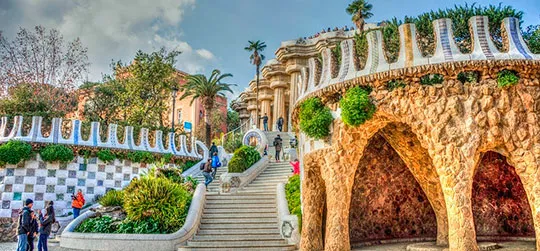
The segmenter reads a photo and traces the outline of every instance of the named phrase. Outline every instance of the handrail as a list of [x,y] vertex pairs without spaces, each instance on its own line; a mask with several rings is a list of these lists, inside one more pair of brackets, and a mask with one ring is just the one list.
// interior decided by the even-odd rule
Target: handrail
[[234,129],[233,130],[228,132],[222,136],[221,141],[222,145],[224,144],[224,140],[226,136],[232,133],[233,133],[238,130],[243,128],[246,125],[250,123],[252,123],[252,118],[250,115],[249,119],[238,127]]

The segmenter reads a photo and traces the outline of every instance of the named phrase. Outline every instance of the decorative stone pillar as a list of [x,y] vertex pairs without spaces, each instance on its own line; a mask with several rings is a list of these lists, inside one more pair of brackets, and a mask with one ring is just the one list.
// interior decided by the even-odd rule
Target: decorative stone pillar
[[[283,117],[285,123],[288,119],[288,117],[285,113],[285,103],[286,105],[285,96],[285,88],[287,87],[287,83],[283,81],[277,80],[279,81],[275,81],[271,82],[271,86],[274,90],[274,104],[273,109],[274,127],[274,131],[278,131],[277,123],[279,118],[279,117]],[[283,131],[287,131],[287,126],[284,122],[283,129]]]
[[300,250],[324,250],[322,233],[323,227],[323,213],[325,201],[325,188],[320,168],[325,164],[324,155],[319,152],[314,152],[304,156],[304,174],[301,185],[302,201],[302,236],[300,246]]
[[[273,122],[271,107],[272,99],[270,95],[262,95],[262,98],[260,95],[261,109],[260,115],[261,117],[264,116],[266,114],[268,117],[268,130],[271,131],[272,129],[272,120]],[[262,130],[264,129],[264,125],[261,120],[260,129]]]
[[300,83],[301,75],[301,70],[305,65],[305,60],[301,59],[294,60],[290,60],[288,65],[286,69],[286,73],[290,75],[290,79],[289,84],[290,82],[289,91],[290,89],[289,101],[290,109],[289,107],[290,113],[289,111],[287,122],[288,120],[288,125],[289,131],[292,131],[292,123],[291,114],[297,99],[298,99],[298,92]]

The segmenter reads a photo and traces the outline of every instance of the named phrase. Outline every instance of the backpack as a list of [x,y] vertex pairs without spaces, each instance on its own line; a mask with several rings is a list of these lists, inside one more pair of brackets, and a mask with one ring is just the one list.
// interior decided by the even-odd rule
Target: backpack
[[205,168],[205,163],[201,163],[200,166],[200,170],[204,170]]

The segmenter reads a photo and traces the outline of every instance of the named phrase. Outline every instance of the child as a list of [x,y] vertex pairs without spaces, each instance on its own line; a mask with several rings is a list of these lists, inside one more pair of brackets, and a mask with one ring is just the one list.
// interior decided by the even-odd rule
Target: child
[[294,175],[300,174],[300,163],[298,159],[296,159],[292,162],[290,162],[290,163],[292,167],[293,176]]
[[36,211],[40,211],[38,210],[34,211],[31,211],[30,216],[31,216],[30,227],[31,225],[30,230],[27,239],[28,244],[27,247],[27,251],[33,251],[34,249],[34,242],[36,235],[37,237],[38,229],[38,224],[37,215]]

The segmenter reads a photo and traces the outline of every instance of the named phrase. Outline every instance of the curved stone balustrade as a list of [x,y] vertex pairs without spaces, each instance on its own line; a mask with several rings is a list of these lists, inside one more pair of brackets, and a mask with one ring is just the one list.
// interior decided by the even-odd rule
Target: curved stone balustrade
[[[404,24],[399,27],[400,45],[399,55],[397,61],[389,64],[384,55],[383,37],[380,30],[374,30],[367,33],[368,47],[368,55],[364,69],[356,69],[354,62],[354,42],[352,38],[341,41],[342,62],[339,66],[339,74],[333,79],[331,75],[333,63],[330,48],[322,49],[322,67],[320,81],[316,82],[317,70],[315,58],[309,58],[307,67],[302,72],[302,76],[300,86],[295,104],[316,92],[346,81],[373,74],[412,67],[462,61],[509,60],[523,59],[528,60],[540,60],[540,55],[531,53],[524,41],[519,29],[519,21],[515,18],[504,18],[503,23],[503,42],[508,51],[502,52],[497,49],[490,37],[487,17],[483,16],[470,17],[469,24],[471,29],[472,45],[472,52],[468,54],[461,53],[453,38],[452,21],[448,19],[437,19],[433,23],[435,38],[435,54],[429,57],[424,57],[419,49],[416,39],[416,29],[414,24]],[[306,40],[306,44],[313,44],[319,40],[337,34],[327,33],[316,39]],[[282,43],[282,46],[290,46],[292,41]],[[352,37],[352,31],[345,34]]]
[[[23,135],[23,116],[15,116],[11,125],[11,130],[7,133],[9,122],[7,117],[2,117],[0,125],[0,142],[6,142],[10,140],[19,140],[29,142],[52,144],[59,144],[94,147],[140,151],[146,151],[156,153],[165,154],[170,153],[176,156],[194,158],[206,158],[208,154],[206,146],[201,142],[193,139],[191,147],[187,147],[186,136],[180,134],[180,146],[176,145],[175,133],[169,132],[167,136],[169,141],[165,148],[163,137],[163,132],[158,130],[154,132],[155,144],[150,144],[148,135],[150,131],[146,128],[142,128],[140,131],[139,143],[135,142],[133,135],[133,127],[127,125],[124,131],[124,142],[119,142],[117,134],[118,125],[112,123],[107,129],[107,140],[103,142],[100,138],[100,124],[97,122],[92,122],[89,137],[83,137],[81,130],[81,120],[71,120],[71,132],[67,138],[63,138],[61,130],[62,122],[62,118],[53,118],[51,129],[49,136],[45,137],[42,133],[42,117],[36,116],[32,117],[32,122],[29,134]],[[198,153],[198,147],[204,152],[204,156]]]

